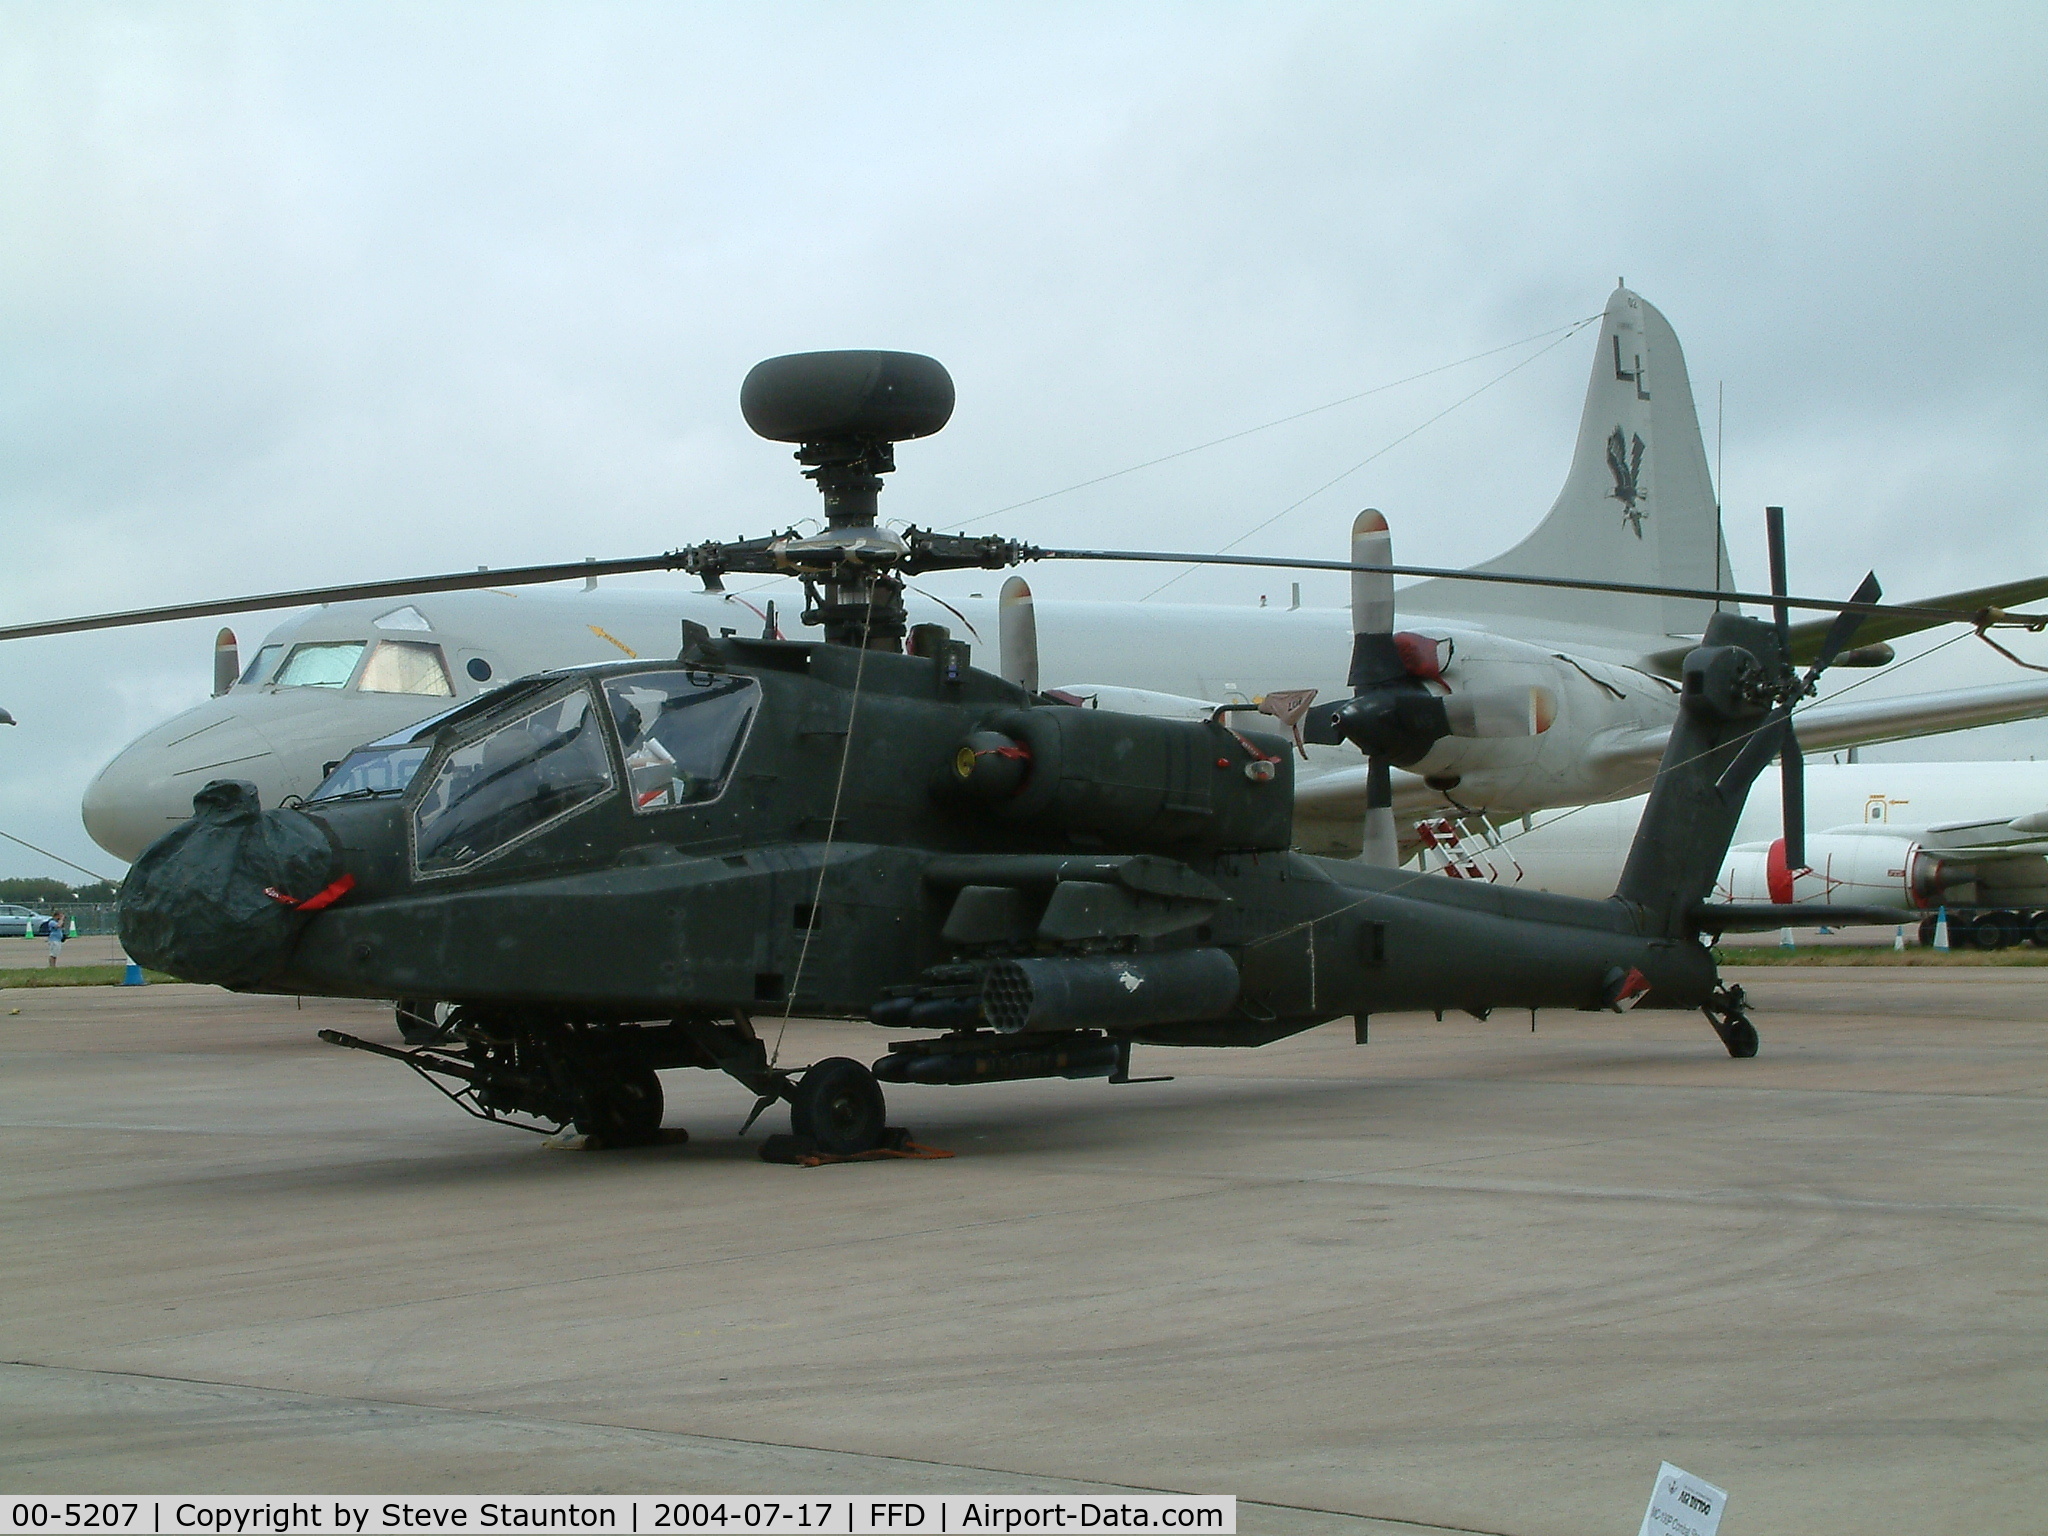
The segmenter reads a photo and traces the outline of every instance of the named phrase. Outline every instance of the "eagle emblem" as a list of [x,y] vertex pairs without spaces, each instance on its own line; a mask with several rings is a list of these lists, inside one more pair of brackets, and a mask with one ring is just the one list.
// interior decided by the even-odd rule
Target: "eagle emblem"
[[1623,523],[1634,532],[1638,540],[1642,538],[1642,525],[1646,512],[1638,503],[1647,496],[1638,483],[1646,446],[1639,433],[1625,439],[1622,427],[1617,426],[1607,441],[1607,463],[1616,484],[1611,497],[1621,502]]

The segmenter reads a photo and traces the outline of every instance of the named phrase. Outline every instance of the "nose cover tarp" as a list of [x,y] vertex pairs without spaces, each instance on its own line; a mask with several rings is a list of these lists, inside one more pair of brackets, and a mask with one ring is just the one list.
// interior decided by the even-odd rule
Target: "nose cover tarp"
[[125,953],[140,964],[191,981],[234,987],[253,987],[280,965],[312,912],[345,889],[340,850],[325,823],[294,809],[263,810],[254,784],[216,780],[194,796],[194,815],[146,848],[123,883],[118,906],[119,932]]

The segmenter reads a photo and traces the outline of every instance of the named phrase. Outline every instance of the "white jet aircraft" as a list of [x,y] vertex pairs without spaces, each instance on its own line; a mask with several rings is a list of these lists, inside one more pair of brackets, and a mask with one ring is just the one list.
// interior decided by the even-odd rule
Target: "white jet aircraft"
[[[310,794],[350,748],[420,720],[497,683],[546,668],[675,651],[683,619],[717,630],[798,634],[787,598],[774,610],[763,593],[598,589],[594,578],[581,590],[467,590],[320,606],[279,625],[239,673],[230,653],[216,661],[217,697],[139,737],[96,776],[83,801],[84,824],[101,848],[127,861],[190,812],[191,795],[214,777],[249,779],[267,803]],[[1411,845],[1415,818],[1454,806],[1504,822],[1542,808],[1624,797],[1648,785],[1677,709],[1676,669],[1716,605],[1708,600],[1518,587],[1455,578],[1424,581],[1398,592],[1403,664],[1430,692],[1465,706],[1451,729],[1391,773],[1393,810]],[[1681,350],[1665,317],[1630,290],[1618,287],[1605,309],[1571,471],[1550,513],[1520,545],[1475,570],[1732,591],[1714,494]],[[1173,712],[1312,686],[1326,704],[1343,700],[1354,622],[1346,610],[1038,600],[1039,675],[1101,707]],[[2048,682],[2023,682],[1854,706],[1819,706],[1801,714],[1800,739],[1816,750],[2012,719],[2048,710]],[[1305,850],[1344,855],[1362,851],[1369,770],[1351,746],[1313,746],[1297,783],[1298,829]],[[966,628],[987,660],[1004,626],[993,591],[948,604],[912,595],[911,620]],[[1936,607],[1972,609],[2048,595],[2048,578],[1928,601]],[[1854,638],[1866,664],[1889,657],[1879,642],[1916,627],[1898,617],[1867,621]],[[1826,620],[1794,627],[1795,646],[1816,647]]]

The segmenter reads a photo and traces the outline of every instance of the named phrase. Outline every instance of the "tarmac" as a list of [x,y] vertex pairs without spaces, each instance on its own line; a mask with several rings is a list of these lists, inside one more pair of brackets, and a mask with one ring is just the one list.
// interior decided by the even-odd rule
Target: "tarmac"
[[[739,1139],[748,1096],[710,1073],[665,1073],[669,1118],[688,1145],[578,1153],[466,1118],[401,1066],[317,1044],[319,1026],[395,1040],[387,1013],[364,1004],[240,997],[188,985],[0,990],[0,1487],[9,1492],[992,1492],[1138,1488],[1237,1494],[1243,1532],[1633,1533],[1664,1460],[1729,1490],[1722,1532],[2035,1532],[2048,1516],[2048,976],[2028,970],[1765,969],[1735,973],[1756,999],[1763,1054],[1733,1062],[1698,1016],[1567,1014],[1375,1018],[1365,1047],[1339,1024],[1254,1052],[1140,1050],[1136,1069],[1175,1080],[891,1088],[892,1119],[956,1158],[798,1169],[756,1159],[780,1111]],[[882,1031],[792,1022],[783,1059],[879,1055]]]

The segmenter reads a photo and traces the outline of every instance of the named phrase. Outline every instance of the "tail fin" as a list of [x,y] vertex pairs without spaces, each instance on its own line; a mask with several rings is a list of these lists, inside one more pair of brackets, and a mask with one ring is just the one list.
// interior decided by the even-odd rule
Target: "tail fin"
[[[1474,568],[1486,572],[1575,577],[1732,590],[1715,495],[1683,356],[1676,334],[1661,313],[1629,289],[1618,287],[1606,305],[1572,464],[1564,487],[1546,518],[1513,550]],[[1700,635],[1717,606],[1702,600],[1613,595],[1467,583],[1444,577],[1402,591],[1403,608],[1478,618],[1528,619],[1617,630],[1662,642],[1668,637]]]
[[1708,898],[1725,858],[1752,781],[1769,760],[1768,755],[1747,766],[1737,763],[1747,742],[1767,720],[1770,697],[1764,688],[1787,669],[1773,625],[1759,619],[1719,613],[1710,617],[1702,645],[1688,654],[1683,665],[1681,706],[1615,894],[1644,911],[1650,931],[1680,939],[1696,931],[1695,909]]

